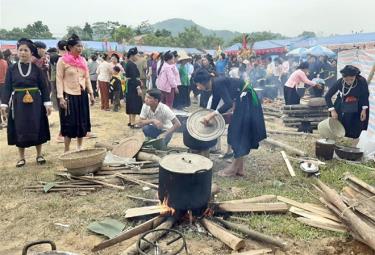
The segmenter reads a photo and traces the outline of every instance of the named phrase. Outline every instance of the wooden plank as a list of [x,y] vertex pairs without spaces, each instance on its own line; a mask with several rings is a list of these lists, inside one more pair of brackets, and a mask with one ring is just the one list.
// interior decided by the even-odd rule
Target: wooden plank
[[375,196],[369,198],[365,196],[360,193],[355,192],[354,190],[349,187],[344,187],[343,190],[343,194],[346,201],[345,201],[348,205],[350,207],[354,209],[364,215],[370,219],[375,222],[375,213],[374,215],[375,209]]
[[349,173],[346,173],[344,178],[346,179],[344,180],[349,180],[360,186],[364,189],[373,194],[374,196],[375,194],[375,187],[372,186],[368,184],[362,180],[353,175]]
[[217,205],[216,210],[223,212],[270,212],[285,213],[288,211],[288,207],[286,203],[282,203],[277,202],[273,203],[235,203],[221,204]]
[[157,205],[153,206],[149,206],[143,207],[131,208],[127,209],[125,213],[125,217],[126,219],[131,218],[143,216],[150,215],[165,213],[166,213],[166,209],[162,206],[160,205]]
[[335,225],[332,225],[328,223],[322,223],[319,221],[302,217],[298,217],[297,219],[298,221],[310,226],[318,228],[332,231],[337,232],[343,233],[347,233],[348,231],[344,225],[344,227],[340,227]]
[[125,197],[139,201],[145,202],[148,203],[160,203],[160,200],[156,199],[150,199],[139,197],[128,195]]
[[300,156],[307,156],[307,153],[297,149],[287,144],[282,143],[278,141],[274,140],[270,138],[268,138],[264,140],[264,142],[270,145],[274,146],[279,147],[290,153]]
[[157,190],[158,189],[158,185],[153,184],[148,182],[133,178],[125,175],[119,174],[117,174],[113,175],[117,177],[133,183],[135,183],[142,186],[146,186]]
[[315,214],[321,217],[329,219],[337,222],[341,222],[341,220],[335,215],[330,212],[322,212],[322,211],[315,208],[296,201],[291,199],[280,196],[277,196],[277,200],[288,204],[293,206],[304,210]]
[[281,154],[283,158],[285,163],[286,163],[287,168],[289,172],[292,177],[295,177],[296,175],[292,166],[285,152],[286,151],[281,151]]
[[221,204],[238,203],[254,203],[265,202],[269,202],[276,199],[276,195],[263,195],[255,197],[245,199],[231,200],[218,202],[214,202],[210,204],[216,204],[214,205]]
[[232,253],[229,255],[259,255],[268,254],[274,251],[271,250],[273,249],[257,249],[259,250],[254,250],[246,251],[238,253]]
[[158,226],[163,222],[164,218],[165,217],[158,216],[137,226],[129,230],[125,231],[121,233],[117,236],[111,239],[105,241],[95,246],[92,250],[92,252],[96,252],[112,246],[126,240],[150,230],[153,229]]
[[233,250],[238,251],[239,249],[243,249],[245,247],[245,243],[244,239],[242,239],[227,231],[223,228],[209,220],[205,218],[204,217],[201,221],[202,224],[206,229],[209,232],[216,238],[227,245],[228,246]]
[[313,220],[317,221],[323,224],[328,224],[339,227],[344,227],[346,226],[342,224],[320,216],[299,208],[292,206],[289,210],[291,213]]
[[93,183],[100,184],[107,187],[120,190],[125,190],[125,187],[112,184],[102,181],[89,177],[81,177],[71,176],[71,178],[75,179],[88,181]]

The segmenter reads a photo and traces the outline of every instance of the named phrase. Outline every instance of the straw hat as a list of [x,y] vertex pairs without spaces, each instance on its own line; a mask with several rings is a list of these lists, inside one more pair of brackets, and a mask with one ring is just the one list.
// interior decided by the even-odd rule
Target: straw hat
[[189,56],[188,55],[185,51],[180,51],[178,54],[178,61],[189,60],[193,59]]

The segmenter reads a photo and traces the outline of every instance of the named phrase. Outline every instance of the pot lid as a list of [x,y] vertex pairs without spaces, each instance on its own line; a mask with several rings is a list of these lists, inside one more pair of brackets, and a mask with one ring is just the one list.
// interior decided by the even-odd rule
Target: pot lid
[[187,120],[187,125],[186,123],[187,130],[192,137],[198,140],[203,141],[210,141],[214,140],[219,137],[224,133],[225,129],[225,120],[221,115],[217,115],[210,121],[210,125],[208,127],[201,122],[205,116],[214,111],[207,109],[201,109],[191,114]]
[[315,164],[308,162],[304,162],[300,164],[300,166],[301,170],[307,173],[315,173],[319,171],[318,165],[317,167]]
[[317,143],[323,144],[334,145],[335,143],[335,141],[330,139],[319,139],[318,138]]
[[113,147],[112,153],[117,156],[125,158],[132,158],[138,153],[141,148],[143,144],[144,140],[143,138],[134,136],[134,137],[127,138],[123,140],[117,145]]
[[179,154],[171,154],[164,157],[163,158],[160,163],[160,167],[164,168],[165,170],[170,171],[175,173],[186,174],[193,174],[201,170],[211,170],[213,166],[213,162],[209,159],[200,155],[187,153],[181,153]]

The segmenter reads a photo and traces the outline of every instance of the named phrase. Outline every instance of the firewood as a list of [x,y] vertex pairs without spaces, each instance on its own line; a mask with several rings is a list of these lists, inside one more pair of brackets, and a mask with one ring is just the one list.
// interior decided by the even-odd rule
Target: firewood
[[148,182],[133,178],[132,177],[121,174],[117,174],[113,175],[124,180],[127,181],[143,186],[148,186],[146,187],[152,188],[157,190],[158,189],[158,185],[153,184]]
[[362,214],[370,219],[374,222],[375,222],[375,214],[374,216],[375,208],[375,196],[369,198],[360,193],[356,192],[356,191],[349,187],[344,187],[343,190],[343,195],[346,201],[345,202],[351,207]]
[[341,211],[341,213],[349,225],[350,229],[357,233],[363,240],[370,247],[375,250],[375,238],[373,238],[375,235],[375,230],[369,226],[364,222],[347,207],[340,197],[338,193],[334,190],[330,188],[321,181],[317,180],[318,184],[324,193],[323,195],[327,201],[331,202],[336,207]]
[[281,151],[281,154],[284,161],[285,162],[290,175],[293,177],[297,176],[296,175],[292,166],[285,152],[286,151]]
[[155,205],[153,206],[139,207],[135,208],[131,208],[127,209],[125,213],[125,217],[126,219],[131,218],[149,215],[159,214],[162,213],[167,213],[166,208],[160,205]]
[[262,255],[267,254],[273,252],[272,249],[257,249],[259,250],[254,250],[246,251],[238,253],[232,253],[229,255]]
[[216,238],[228,246],[233,250],[238,251],[239,249],[243,249],[245,247],[245,243],[244,239],[242,239],[227,231],[223,228],[209,220],[205,218],[201,219],[201,223],[206,229],[209,232]]
[[283,115],[281,113],[271,112],[264,111],[263,114],[267,116],[267,115],[270,116],[279,118]]
[[145,222],[129,230],[125,231],[121,233],[117,236],[111,239],[105,241],[95,246],[92,250],[92,252],[96,252],[112,246],[121,242],[129,239],[137,235],[141,234],[158,226],[163,222],[164,218],[160,216],[158,216]]
[[375,195],[375,187],[371,186],[365,182],[353,175],[349,173],[346,173],[344,179],[347,180],[351,180],[349,181],[353,182],[361,187],[373,195]]
[[132,199],[148,203],[160,203],[160,201],[156,199],[150,199],[139,197],[128,195],[125,197]]
[[83,180],[98,184],[100,184],[107,187],[120,190],[125,190],[125,187],[112,184],[99,180],[89,177],[82,177],[82,176],[80,177],[72,176],[73,179]]
[[238,231],[255,240],[274,245],[283,248],[281,249],[285,249],[287,245],[285,241],[276,239],[270,236],[261,233],[250,229],[244,226],[229,222],[219,218],[216,218],[221,224],[230,229],[236,231]]
[[238,203],[256,203],[265,202],[269,202],[276,199],[276,196],[274,195],[261,195],[261,196],[250,198],[244,199],[232,200],[217,202],[211,203],[216,205],[221,204]]
[[144,152],[139,152],[137,155],[137,159],[140,160],[156,162],[160,162],[161,160],[161,158],[153,154],[148,153]]
[[329,211],[327,212],[328,211],[323,212],[322,210],[317,209],[314,207],[295,201],[291,199],[280,196],[277,196],[277,200],[288,204],[301,209],[311,212],[321,217],[329,219],[337,222],[341,222],[341,220],[336,216]]
[[[176,221],[177,220],[173,217],[169,217],[166,221],[162,223],[157,227],[155,229],[171,229]],[[153,243],[157,241],[163,236],[166,234],[166,231],[157,231],[159,232],[151,233],[146,237],[149,242]],[[134,255],[138,254],[137,243],[134,244],[126,249],[123,253],[120,254],[124,255]],[[143,250],[147,249],[149,246],[150,245],[145,243],[147,242],[142,242],[140,248]]]
[[273,146],[279,147],[289,152],[290,153],[300,156],[307,156],[307,154],[306,153],[291,146],[280,142],[269,138],[268,138],[264,140],[265,142],[266,143]]
[[278,134],[283,135],[300,136],[317,136],[317,134],[305,133],[301,132],[285,131],[269,130],[267,130],[267,133],[270,134]]
[[310,226],[326,230],[328,230],[341,233],[347,233],[348,231],[346,227],[344,225],[344,227],[333,225],[330,224],[325,222],[323,223],[317,220],[315,220],[303,217],[299,217],[296,219],[300,222]]
[[[97,189],[95,188],[52,188],[46,193],[53,192],[60,192],[77,191],[94,191]],[[35,189],[25,189],[26,191],[35,192],[44,192],[43,188],[39,188]]]
[[317,221],[323,224],[331,224],[329,225],[345,228],[345,225],[320,216],[302,209],[292,206],[289,210],[291,213],[313,220]]
[[219,193],[220,192],[220,188],[219,187],[216,183],[212,183],[211,190],[211,196],[213,196]]
[[214,208],[218,211],[223,212],[269,212],[282,213],[286,213],[288,210],[288,205],[285,203],[281,203],[278,202],[274,203],[228,203],[218,204],[216,208]]

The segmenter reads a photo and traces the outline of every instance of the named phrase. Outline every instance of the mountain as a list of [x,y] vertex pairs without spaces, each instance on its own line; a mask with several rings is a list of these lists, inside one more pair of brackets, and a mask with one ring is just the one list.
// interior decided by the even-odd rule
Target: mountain
[[178,34],[179,33],[184,31],[184,29],[193,26],[197,26],[203,35],[207,35],[216,34],[216,36],[221,37],[225,42],[229,42],[231,40],[235,37],[241,35],[241,33],[227,30],[214,30],[206,28],[197,24],[191,20],[179,19],[180,18],[176,18],[172,19],[169,19],[164,21],[158,22],[151,26],[156,30],[158,29],[160,30],[165,29],[171,32],[173,36],[177,36]]

